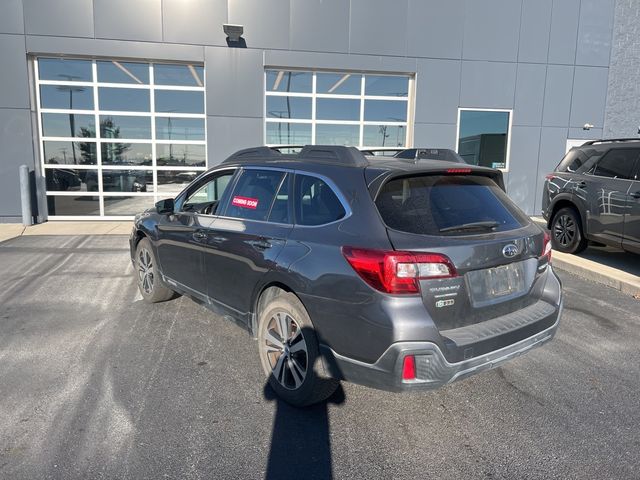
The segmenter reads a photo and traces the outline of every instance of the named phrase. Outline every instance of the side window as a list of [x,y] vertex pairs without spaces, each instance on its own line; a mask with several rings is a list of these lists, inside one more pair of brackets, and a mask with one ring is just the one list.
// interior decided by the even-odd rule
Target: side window
[[640,154],[640,150],[636,149],[612,149],[606,153],[596,165],[592,173],[598,176],[622,179],[631,179],[634,166]]
[[335,193],[323,180],[315,177],[303,175],[296,175],[295,182],[295,202],[296,220],[297,224],[310,226],[326,224],[340,219],[345,216],[346,212]]
[[[259,220],[263,221],[268,219],[277,193],[283,181],[285,172],[261,170],[244,170],[241,175],[232,194],[225,216],[250,220]],[[278,202],[278,208],[282,208],[280,199]]]
[[182,206],[181,210],[187,212],[195,212],[204,214],[215,215],[218,209],[220,200],[222,199],[225,192],[234,173],[234,170],[228,170],[215,175],[212,179],[210,176],[207,182],[193,192],[189,194]]

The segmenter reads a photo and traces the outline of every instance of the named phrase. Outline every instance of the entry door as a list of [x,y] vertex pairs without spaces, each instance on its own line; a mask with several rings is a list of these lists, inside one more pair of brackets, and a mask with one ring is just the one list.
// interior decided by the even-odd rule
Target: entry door
[[624,223],[629,191],[633,182],[632,176],[635,163],[640,154],[640,149],[626,148],[613,148],[602,157],[592,169],[589,175],[585,175],[584,185],[579,185],[578,188],[583,188],[589,205],[589,211],[587,216],[588,232],[595,237],[622,245]]
[[234,189],[229,198],[224,214],[215,221],[207,231],[205,262],[205,272],[207,284],[207,293],[211,301],[230,310],[237,316],[244,317],[251,309],[251,300],[254,292],[262,277],[271,270],[277,268],[277,259],[285,244],[291,230],[289,197],[290,185],[290,175],[283,171],[276,170],[244,169],[239,176]]

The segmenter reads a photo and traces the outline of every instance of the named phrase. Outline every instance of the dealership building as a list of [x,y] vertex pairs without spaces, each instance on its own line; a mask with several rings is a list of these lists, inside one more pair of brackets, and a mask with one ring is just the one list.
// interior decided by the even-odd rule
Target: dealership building
[[[529,215],[540,212],[543,176],[553,169],[568,148],[587,139],[637,136],[640,120],[640,1],[632,0],[2,0],[0,10],[0,222],[18,222],[21,218],[19,165],[27,165],[31,172],[35,221],[63,219],[123,219],[179,191],[197,175],[239,149],[259,145],[339,144],[361,147],[417,147],[452,148],[469,162],[503,169],[508,194]],[[242,25],[242,37],[236,38],[237,30],[223,25]]]

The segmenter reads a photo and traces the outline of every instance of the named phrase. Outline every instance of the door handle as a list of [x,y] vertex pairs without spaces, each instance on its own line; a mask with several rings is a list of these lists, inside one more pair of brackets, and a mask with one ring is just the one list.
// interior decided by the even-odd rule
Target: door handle
[[255,248],[261,250],[265,250],[272,247],[272,243],[265,239],[259,239],[257,240],[249,241],[248,243]]
[[632,197],[637,199],[640,198],[640,191],[637,191],[630,194],[631,197],[632,195]]
[[581,188],[585,188],[587,184],[586,183],[585,181],[581,181],[577,183],[577,187]]
[[192,238],[196,241],[201,241],[206,239],[207,238],[207,234],[203,232],[197,231],[192,234]]

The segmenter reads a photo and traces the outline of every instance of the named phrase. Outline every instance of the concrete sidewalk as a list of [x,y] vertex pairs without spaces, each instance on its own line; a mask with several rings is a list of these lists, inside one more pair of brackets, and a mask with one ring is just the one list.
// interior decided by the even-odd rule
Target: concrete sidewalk
[[[630,295],[640,295],[640,257],[629,253],[619,252],[604,252],[590,247],[585,254],[579,256],[566,254],[554,250],[552,262],[555,268],[564,270],[594,282],[608,286]],[[117,222],[113,221],[87,222],[75,221],[51,222],[27,227],[17,224],[0,224],[0,241],[23,235],[128,235],[132,227],[132,221]],[[539,224],[545,226],[544,220],[538,217],[532,217]]]

